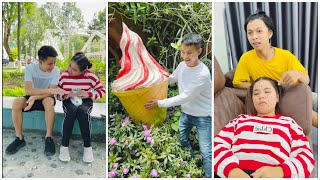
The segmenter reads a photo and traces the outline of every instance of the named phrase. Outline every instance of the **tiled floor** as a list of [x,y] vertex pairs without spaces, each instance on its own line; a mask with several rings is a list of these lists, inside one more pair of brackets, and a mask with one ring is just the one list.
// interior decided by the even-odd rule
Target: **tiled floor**
[[[24,132],[25,139],[27,144],[14,155],[8,155],[3,153],[3,178],[27,178],[25,177],[40,178],[106,178],[106,144],[101,142],[92,142],[94,161],[93,163],[86,163],[82,161],[83,149],[82,139],[70,140],[69,152],[70,150],[71,161],[66,163],[59,160],[59,151],[61,139],[61,136],[55,136],[54,139],[56,146],[56,153],[52,156],[46,156],[44,153],[44,133],[32,132]],[[4,153],[6,147],[15,139],[14,130],[10,129],[3,129],[3,151]]]

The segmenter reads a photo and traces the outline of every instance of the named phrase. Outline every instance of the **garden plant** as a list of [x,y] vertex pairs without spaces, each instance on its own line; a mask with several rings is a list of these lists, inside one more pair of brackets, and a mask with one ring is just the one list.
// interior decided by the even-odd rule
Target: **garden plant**
[[[115,79],[116,75],[120,69],[118,59],[109,52],[108,65],[108,173],[108,177],[117,178],[197,178],[204,177],[204,173],[195,129],[193,128],[189,138],[195,151],[195,159],[191,158],[189,150],[181,147],[179,140],[179,118],[181,114],[180,107],[167,108],[167,116],[162,126],[155,127],[155,126],[148,127],[142,124],[135,124],[129,116],[121,104],[118,98],[112,93],[110,85]],[[203,36],[204,42],[203,52],[200,60],[206,64],[211,70],[211,42],[212,38],[211,29],[211,3],[178,3],[162,2],[152,3],[114,2],[108,4],[108,21],[115,19],[119,19],[134,28],[136,33],[140,35],[146,47],[152,56],[167,70],[172,73],[181,60],[179,48],[181,37],[188,33],[194,32]],[[168,98],[178,94],[177,86],[169,86]]]

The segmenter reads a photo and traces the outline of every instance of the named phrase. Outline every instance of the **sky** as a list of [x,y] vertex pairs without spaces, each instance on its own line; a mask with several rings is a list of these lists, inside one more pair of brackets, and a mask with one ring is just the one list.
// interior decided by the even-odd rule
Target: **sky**
[[[76,2],[76,6],[80,9],[81,9],[86,26],[88,25],[88,21],[89,22],[94,18],[94,14],[98,12],[106,7],[106,3],[104,2],[91,1],[87,2],[86,1],[82,1],[80,2]],[[39,1],[41,2],[37,2],[38,6],[42,6],[40,5],[45,4],[45,2]],[[62,7],[63,2],[62,1],[58,2]]]

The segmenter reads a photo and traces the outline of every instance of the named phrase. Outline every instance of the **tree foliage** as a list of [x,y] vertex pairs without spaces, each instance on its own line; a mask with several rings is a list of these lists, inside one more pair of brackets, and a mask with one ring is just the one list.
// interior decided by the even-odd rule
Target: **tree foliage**
[[[18,3],[16,2],[3,2],[2,16],[3,26],[3,31],[4,36],[3,41],[3,45],[9,57],[10,62],[15,60],[12,55],[12,51],[9,45],[9,41],[11,41],[12,37],[13,29],[16,28],[17,24],[18,8]],[[25,3],[22,3],[22,16],[32,14],[35,7],[34,3],[27,2],[23,2]],[[22,18],[22,22],[26,20]]]
[[95,14],[95,18],[90,22],[89,27],[90,30],[100,30],[105,31],[106,27],[106,8],[102,10]]
[[[66,45],[66,42],[61,42],[61,40],[66,39],[71,48],[67,51],[72,52],[71,46],[78,48],[79,51],[89,36],[84,39],[82,34],[76,37],[72,34],[78,33],[78,30],[84,27],[84,19],[81,10],[76,6],[76,2],[65,2],[62,6],[58,3],[54,2],[47,2],[38,7],[36,2],[23,2],[21,5],[21,16],[20,43],[22,58],[24,59],[31,58],[35,60],[39,46],[45,35],[45,31],[48,29],[58,29],[58,31],[53,33],[53,36],[58,40],[60,44]],[[9,57],[10,61],[15,61],[15,54],[13,54],[12,49],[17,43],[17,37],[18,7],[16,2],[5,2],[2,4],[3,8],[2,14],[3,20],[3,46]],[[71,40],[76,40],[78,41],[71,43]]]
[[[109,20],[111,20],[119,14],[122,19],[131,21],[138,26],[142,27],[142,33],[147,34],[149,38],[145,44],[150,53],[164,66],[172,70],[177,66],[180,60],[180,56],[177,47],[179,39],[184,35],[188,33],[194,32],[202,35],[205,44],[202,59],[208,63],[210,69],[211,67],[211,52],[212,34],[211,30],[212,24],[212,11],[210,2],[189,2],[185,3],[167,2],[156,2],[152,3],[138,2],[113,2],[108,4],[109,13],[108,11]],[[172,46],[169,45],[173,42]]]

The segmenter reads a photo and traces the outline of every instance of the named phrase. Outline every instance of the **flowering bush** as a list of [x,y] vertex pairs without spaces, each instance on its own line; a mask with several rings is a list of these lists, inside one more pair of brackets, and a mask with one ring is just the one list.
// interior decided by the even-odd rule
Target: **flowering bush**
[[[178,113],[174,113],[172,120],[159,127],[148,127],[141,124],[136,125],[128,118],[118,114],[110,115],[108,132],[109,136],[109,140],[108,151],[109,155],[108,162],[108,171],[109,177],[127,178],[150,178],[154,177],[161,178],[167,177],[176,178],[190,178],[203,177],[203,172],[202,163],[199,163],[200,160],[199,147],[195,147],[196,159],[191,159],[189,150],[186,148],[182,148],[179,142],[178,132],[176,126]],[[199,144],[193,128],[191,136],[193,146]]]

